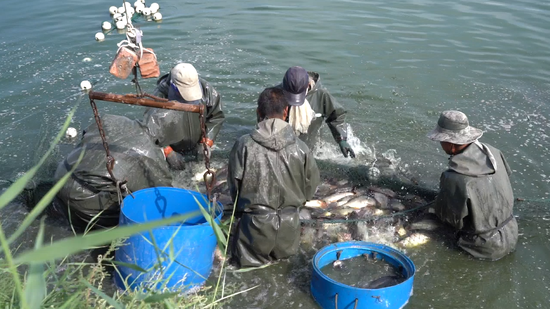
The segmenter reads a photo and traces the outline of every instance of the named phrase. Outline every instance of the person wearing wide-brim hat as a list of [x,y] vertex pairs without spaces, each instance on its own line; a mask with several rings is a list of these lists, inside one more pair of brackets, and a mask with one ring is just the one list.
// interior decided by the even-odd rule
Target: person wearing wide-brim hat
[[458,246],[475,257],[484,259],[497,260],[515,250],[518,237],[518,228],[516,220],[513,214],[513,193],[509,177],[511,171],[501,151],[492,146],[478,141],[483,133],[480,129],[470,126],[467,116],[459,111],[449,110],[441,113],[437,125],[426,137],[435,141],[439,141],[443,150],[450,155],[448,169],[442,173],[440,180],[440,190],[434,207],[437,215],[441,220],[453,226],[457,231]]

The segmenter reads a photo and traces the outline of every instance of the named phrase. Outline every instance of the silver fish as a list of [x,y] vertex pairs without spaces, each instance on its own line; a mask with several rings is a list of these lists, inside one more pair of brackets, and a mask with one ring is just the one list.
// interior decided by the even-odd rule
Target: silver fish
[[395,198],[397,195],[395,192],[390,189],[386,188],[383,188],[375,186],[370,186],[368,189],[371,191],[381,193],[391,198]]
[[336,204],[337,207],[340,207],[344,205],[352,199],[356,197],[355,195],[351,195],[347,196],[337,201]]
[[339,193],[336,193],[324,198],[323,200],[328,204],[335,202],[347,196],[355,195],[355,193],[351,192],[343,192]]
[[422,218],[415,221],[411,223],[408,227],[409,230],[416,230],[433,231],[438,229],[444,226],[444,224],[439,219],[436,215],[427,213],[429,214],[425,214]]
[[372,197],[364,196],[360,196],[355,198],[350,200],[350,201],[343,205],[343,207],[347,207],[355,209],[363,209],[361,208],[376,206],[376,202]]
[[321,200],[308,200],[310,201],[306,201],[306,204],[305,202],[304,207],[315,208],[323,208],[323,209],[327,208],[327,204],[325,201]]
[[405,205],[402,204],[400,200],[394,199],[390,201],[389,206],[390,209],[396,211],[402,211],[406,209]]
[[373,196],[377,203],[377,207],[381,208],[382,209],[388,209],[388,196],[385,195],[385,194],[377,192],[375,192],[374,191]]

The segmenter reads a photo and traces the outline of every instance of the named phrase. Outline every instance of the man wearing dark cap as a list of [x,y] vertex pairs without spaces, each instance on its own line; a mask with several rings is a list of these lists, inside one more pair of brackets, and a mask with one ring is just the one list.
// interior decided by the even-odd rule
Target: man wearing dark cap
[[290,125],[285,121],[287,110],[287,103],[281,88],[266,88],[259,96],[257,110],[258,124],[252,132],[241,137],[236,141],[231,151],[228,168],[228,184],[240,218],[232,244],[232,257],[239,267],[257,267],[277,259],[287,258],[297,252],[300,239],[300,226],[298,208],[313,196],[320,181],[319,172],[314,158],[305,143],[296,137]]
[[469,125],[468,119],[464,113],[452,110],[442,112],[437,125],[427,136],[434,141],[439,141],[443,150],[450,155],[448,169],[442,173],[440,180],[440,191],[436,199],[435,212],[441,220],[451,225],[457,230],[458,246],[475,257],[483,259],[497,260],[515,250],[518,237],[518,227],[513,212],[514,197],[509,177],[511,171],[502,153],[498,149],[477,140],[483,135],[482,131]]
[[312,72],[307,72],[303,67],[295,66],[288,69],[283,79],[283,83],[277,87],[283,87],[285,97],[290,107],[288,121],[294,129],[296,134],[307,144],[309,148],[313,149],[318,134],[323,121],[327,123],[335,140],[339,145],[344,157],[355,157],[355,153],[347,141],[347,135],[345,129],[345,110],[324,87],[320,84],[320,77],[318,73]]
[[187,156],[196,157],[199,144],[206,144],[209,150],[213,145],[225,118],[222,108],[221,97],[214,88],[205,80],[199,77],[197,72],[193,65],[188,63],[179,63],[167,74],[159,78],[154,94],[156,96],[189,104],[202,104],[206,106],[205,120],[206,128],[206,136],[202,138],[201,124],[199,114],[172,110],[149,108],[145,111],[144,123],[149,129],[150,133],[155,139],[156,144],[163,147],[166,158],[171,167],[175,169],[183,169],[185,160],[182,154]]

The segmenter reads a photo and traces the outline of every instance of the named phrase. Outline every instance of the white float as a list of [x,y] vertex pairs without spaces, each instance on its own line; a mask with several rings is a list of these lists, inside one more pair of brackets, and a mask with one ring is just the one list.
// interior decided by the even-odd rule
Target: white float
[[126,21],[122,20],[118,21],[116,23],[116,28],[120,30],[121,30],[125,28],[127,24]]
[[72,127],[69,127],[66,131],[66,138],[71,139],[75,138],[78,134],[76,129]]
[[111,29],[112,28],[112,24],[110,22],[106,21],[105,20],[102,24],[102,29],[106,31]]
[[92,87],[91,83],[87,80],[85,80],[80,83],[81,90],[88,90],[92,88]]
[[109,9],[110,14],[113,15],[117,13],[118,8],[115,6],[111,6]]
[[95,39],[98,41],[102,41],[106,38],[105,37],[104,33],[100,32],[99,32],[95,34]]
[[115,13],[112,17],[115,22],[123,15],[119,13]]
[[153,20],[158,21],[162,20],[162,14],[159,12],[157,12],[153,14]]
[[118,8],[117,11],[117,12],[121,14],[125,12],[125,8],[126,7],[122,6]]
[[149,8],[150,8],[152,14],[153,14],[159,11],[160,7],[158,3],[152,3]]
[[143,15],[148,16],[149,16],[153,13],[151,13],[151,9],[146,7],[146,8],[143,9]]

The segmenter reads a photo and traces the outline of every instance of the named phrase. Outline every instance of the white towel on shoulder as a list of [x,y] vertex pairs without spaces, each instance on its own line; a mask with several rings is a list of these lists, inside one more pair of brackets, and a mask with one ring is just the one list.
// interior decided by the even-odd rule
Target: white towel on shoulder
[[297,136],[298,135],[307,133],[309,127],[311,123],[315,117],[315,111],[311,107],[309,103],[306,99],[301,106],[291,106],[289,113],[289,122],[293,128]]

